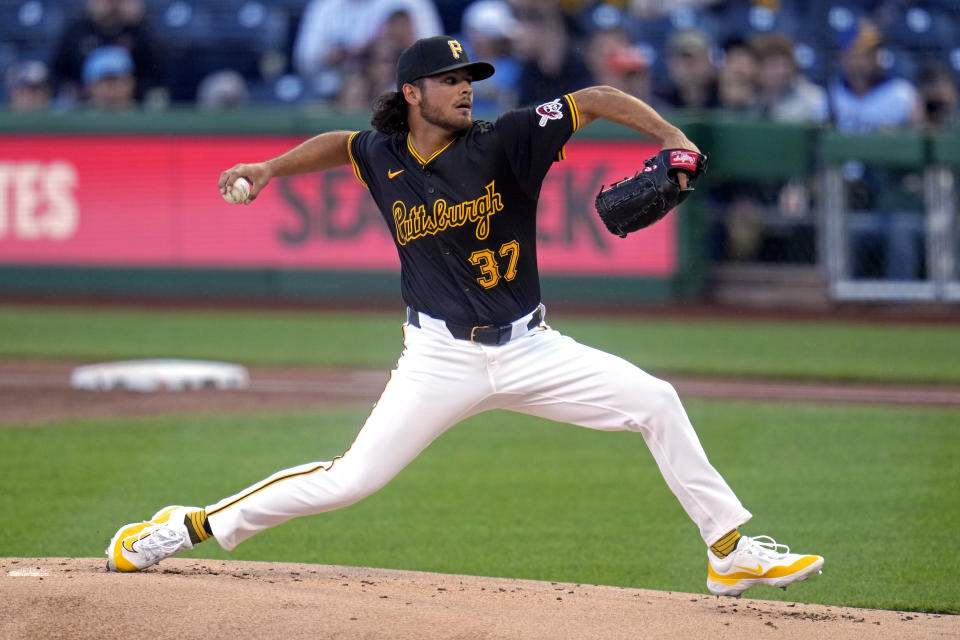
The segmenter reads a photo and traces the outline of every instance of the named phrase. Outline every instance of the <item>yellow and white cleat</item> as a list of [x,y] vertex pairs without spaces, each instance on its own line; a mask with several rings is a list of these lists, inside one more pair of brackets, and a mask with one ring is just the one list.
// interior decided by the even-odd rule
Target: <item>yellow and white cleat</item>
[[111,540],[106,550],[108,571],[131,572],[139,571],[179,552],[194,548],[183,518],[189,513],[200,509],[196,507],[170,506],[159,511],[148,521],[128,524],[120,528]]
[[708,568],[707,587],[712,594],[738,597],[745,591],[755,586],[766,585],[784,588],[795,582],[807,580],[811,575],[819,573],[824,562],[824,558],[818,555],[809,555],[790,553],[789,547],[778,543],[767,535],[756,537],[741,537],[734,551],[721,560],[708,548]]

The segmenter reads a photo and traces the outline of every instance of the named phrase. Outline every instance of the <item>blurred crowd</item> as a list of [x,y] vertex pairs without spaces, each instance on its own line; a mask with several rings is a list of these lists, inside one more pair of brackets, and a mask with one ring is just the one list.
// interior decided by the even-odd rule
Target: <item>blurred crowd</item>
[[326,105],[347,112],[366,112],[379,92],[395,89],[394,63],[400,51],[418,37],[447,33],[460,39],[472,57],[495,63],[496,76],[475,86],[475,113],[482,116],[548,99],[593,84],[613,85],[665,111],[675,109],[722,111],[783,122],[825,123],[844,131],[865,132],[894,127],[946,128],[957,123],[960,58],[960,5],[952,0],[847,0],[807,2],[800,0],[615,0],[607,2],[579,0],[244,0],[0,0],[0,68],[5,69],[3,98],[11,109],[163,109],[183,104],[210,110],[282,104]]
[[[158,111],[183,106],[214,110],[292,105],[366,115],[379,93],[395,89],[395,62],[400,52],[417,38],[445,33],[459,39],[472,58],[493,62],[497,74],[474,85],[475,117],[490,118],[509,108],[535,104],[590,85],[611,85],[642,99],[667,116],[680,110],[828,127],[853,134],[900,128],[937,131],[957,126],[960,67],[960,1],[949,0],[0,0],[0,104],[17,111]],[[812,175],[783,180],[720,180],[707,196],[709,253],[712,260],[813,263],[819,258]],[[917,278],[926,275],[922,181],[917,171],[896,171],[848,161],[843,166],[847,202],[856,219],[851,229],[851,274],[856,277]]]

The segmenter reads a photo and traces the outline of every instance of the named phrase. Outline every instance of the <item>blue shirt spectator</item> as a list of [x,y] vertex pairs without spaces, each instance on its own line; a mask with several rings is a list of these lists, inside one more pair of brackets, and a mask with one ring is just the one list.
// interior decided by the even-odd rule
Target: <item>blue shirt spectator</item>
[[[921,201],[901,172],[892,168],[867,166],[858,161],[850,160],[844,164],[843,170],[847,185],[847,203],[858,216],[856,224],[850,223],[850,274],[853,278],[908,280],[924,278],[923,246],[925,233],[925,217]],[[836,128],[843,133],[862,134],[908,126],[917,101],[917,91],[907,79],[888,75],[881,66],[878,54],[882,43],[882,35],[872,22],[861,18],[843,38],[840,60],[841,76],[833,80],[829,88],[831,114]]]
[[115,45],[107,45],[94,50],[85,60],[82,73],[89,106],[98,109],[115,110],[128,109],[136,106],[135,95],[135,66],[132,58],[126,48]]
[[906,78],[888,76],[880,64],[878,52],[883,40],[879,31],[870,21],[862,20],[844,37],[840,59],[841,75],[832,81],[829,88],[829,98],[833,121],[838,131],[861,134],[908,125],[917,100],[917,93],[915,88]]
[[107,45],[121,46],[127,50],[134,61],[136,76],[136,96],[142,100],[150,90],[164,91],[164,71],[160,54],[152,31],[145,18],[145,8],[142,0],[86,0],[83,13],[75,20],[67,24],[56,45],[51,64],[51,70],[60,98],[67,102],[78,98],[82,82],[82,72],[84,62],[94,49]]

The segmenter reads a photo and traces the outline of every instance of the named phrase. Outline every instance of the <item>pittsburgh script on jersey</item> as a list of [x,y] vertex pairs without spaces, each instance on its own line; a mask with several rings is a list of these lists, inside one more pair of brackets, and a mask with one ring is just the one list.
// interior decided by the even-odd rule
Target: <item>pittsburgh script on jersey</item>
[[495,188],[495,180],[485,186],[485,193],[478,198],[451,205],[441,198],[434,201],[431,212],[427,213],[425,205],[409,207],[402,201],[393,202],[392,211],[398,244],[404,245],[413,240],[430,235],[434,235],[450,227],[459,227],[471,222],[476,222],[476,237],[482,241],[488,236],[490,229],[490,216],[503,209],[502,198]]

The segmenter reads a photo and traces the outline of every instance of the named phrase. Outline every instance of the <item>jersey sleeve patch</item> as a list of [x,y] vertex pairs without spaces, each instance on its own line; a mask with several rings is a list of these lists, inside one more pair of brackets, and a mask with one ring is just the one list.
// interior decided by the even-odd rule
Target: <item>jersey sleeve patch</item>
[[365,188],[369,190],[369,187],[363,178],[360,169],[353,152],[353,142],[359,132],[355,131],[349,136],[347,145],[349,158],[351,164],[355,175],[358,180]]
[[549,121],[554,120],[559,120],[563,118],[563,106],[560,99],[555,100],[541,104],[535,108],[536,113],[540,118],[538,124],[541,128],[546,126]]

